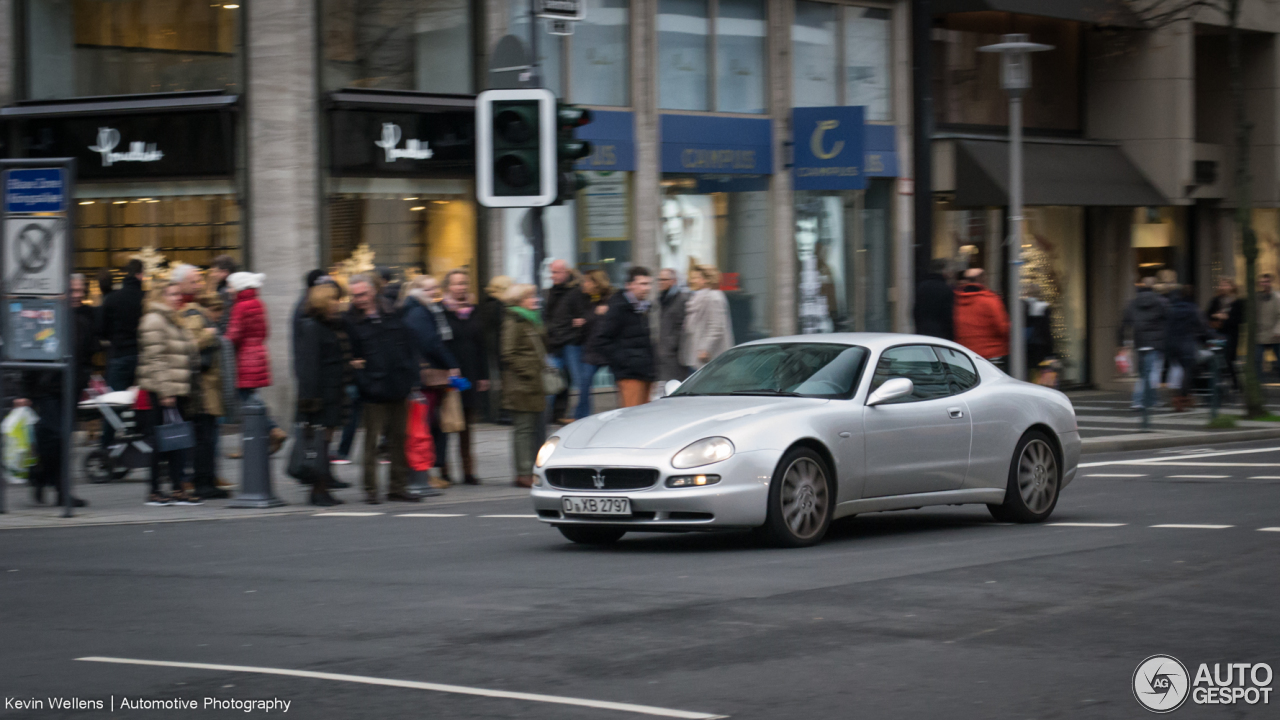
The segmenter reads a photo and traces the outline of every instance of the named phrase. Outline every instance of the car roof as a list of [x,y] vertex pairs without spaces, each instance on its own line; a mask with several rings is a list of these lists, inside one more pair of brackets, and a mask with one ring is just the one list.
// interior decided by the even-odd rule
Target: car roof
[[898,345],[915,343],[939,345],[959,350],[967,355],[970,351],[955,343],[938,337],[901,333],[887,333],[855,332],[853,333],[830,333],[784,336],[761,339],[741,344],[747,345],[807,342],[831,343],[863,346],[874,352]]

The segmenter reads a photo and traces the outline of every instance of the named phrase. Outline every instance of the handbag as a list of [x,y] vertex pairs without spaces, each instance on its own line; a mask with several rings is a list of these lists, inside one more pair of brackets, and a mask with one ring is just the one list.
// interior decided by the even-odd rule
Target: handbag
[[434,368],[428,364],[424,363],[420,365],[420,380],[422,387],[430,389],[435,389],[450,386],[450,375],[447,369]]
[[543,358],[542,381],[544,395],[558,395],[568,388],[560,369],[550,363],[544,346],[540,337],[536,334],[530,334],[538,348],[538,352]]
[[463,432],[466,428],[466,419],[460,392],[455,390],[449,390],[444,393],[440,411],[440,427],[442,432],[450,433]]
[[191,422],[183,420],[179,412],[173,408],[166,408],[163,414],[164,424],[157,426],[155,431],[156,439],[156,451],[162,453],[184,450],[194,447],[195,441],[194,429]]
[[295,424],[294,441],[286,471],[290,476],[306,484],[313,484],[318,477],[325,477],[329,471],[327,455],[322,433],[309,423],[299,422]]

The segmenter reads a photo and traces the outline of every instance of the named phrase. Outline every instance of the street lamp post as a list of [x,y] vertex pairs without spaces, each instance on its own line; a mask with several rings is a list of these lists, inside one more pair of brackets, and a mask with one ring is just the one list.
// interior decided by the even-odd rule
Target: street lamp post
[[1028,53],[1051,50],[1054,46],[1029,42],[1027,34],[1004,34],[1001,43],[981,47],[978,51],[1001,53],[1001,84],[1009,97],[1010,158],[1009,207],[1010,236],[1009,271],[1011,293],[1015,296],[1011,304],[1010,343],[1008,362],[1009,374],[1020,380],[1026,380],[1024,324],[1021,295],[1023,184],[1022,157],[1022,95],[1031,85],[1031,70]]

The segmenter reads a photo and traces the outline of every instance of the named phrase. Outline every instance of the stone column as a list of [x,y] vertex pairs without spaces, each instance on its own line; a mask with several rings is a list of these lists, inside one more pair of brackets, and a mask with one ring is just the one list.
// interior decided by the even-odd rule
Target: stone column
[[660,227],[661,174],[656,82],[656,0],[631,0],[631,91],[634,114],[636,169],[633,176],[632,247],[633,264],[647,266],[656,275],[659,261],[658,246]]
[[[508,33],[509,23],[509,0],[487,0],[484,6],[484,19],[483,46],[478,54],[479,59],[478,88],[487,90],[490,86],[489,73],[490,61],[494,49],[499,40]],[[487,253],[488,265],[488,278],[481,278],[481,289],[489,278],[506,274],[505,259],[505,239],[503,217],[504,210],[496,208],[483,208],[477,204],[477,208],[483,228],[483,237],[485,247],[477,251]]]
[[318,87],[316,5],[310,0],[277,0],[247,3],[246,52],[247,77],[246,112],[248,153],[248,239],[245,257],[250,270],[267,274],[267,281],[259,292],[268,309],[270,334],[269,345],[273,386],[263,393],[275,418],[282,423],[292,418],[295,390],[291,350],[291,315],[307,271],[320,265],[318,131]]
[[13,23],[14,15],[14,9],[12,0],[0,0],[0,48],[4,49],[0,53],[0,106],[8,105],[16,100],[16,88],[18,83],[16,58],[13,50],[16,46],[17,30]]
[[[893,330],[897,332],[914,332],[912,312],[914,304],[915,277],[914,238],[914,196],[903,191],[912,186],[915,177],[913,147],[911,23],[910,2],[899,2],[894,5],[892,28],[893,38],[892,65],[893,113],[896,123],[896,148],[899,159],[899,180],[895,183],[893,237],[893,273],[890,295],[893,306]],[[933,187],[915,187],[914,192],[933,193]],[[932,237],[925,240],[932,245]]]
[[792,3],[769,3],[769,69],[770,105],[774,128],[774,172],[770,186],[773,227],[773,268],[770,300],[773,305],[772,331],[775,336],[790,335],[796,333],[796,285],[798,280],[794,242],[794,198],[791,172],[788,168],[792,155],[791,145],[786,144],[792,139],[791,106],[791,45]]

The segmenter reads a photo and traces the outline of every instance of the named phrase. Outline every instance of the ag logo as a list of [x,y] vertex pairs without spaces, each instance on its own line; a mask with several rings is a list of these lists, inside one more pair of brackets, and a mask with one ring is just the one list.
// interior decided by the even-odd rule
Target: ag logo
[[1141,662],[1133,674],[1132,685],[1134,696],[1143,707],[1154,713],[1167,713],[1177,709],[1185,702],[1189,693],[1190,678],[1184,665],[1174,657],[1167,655],[1154,655]]

